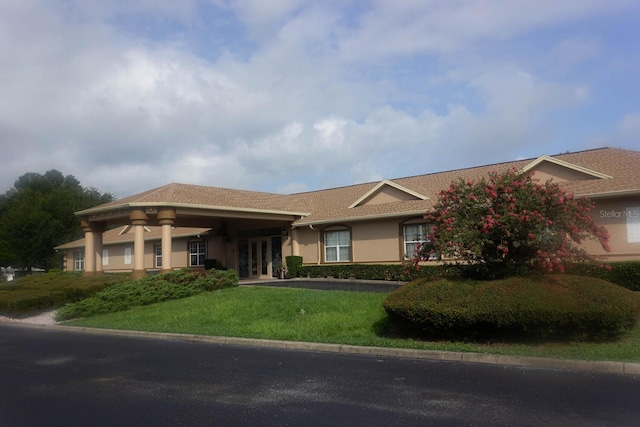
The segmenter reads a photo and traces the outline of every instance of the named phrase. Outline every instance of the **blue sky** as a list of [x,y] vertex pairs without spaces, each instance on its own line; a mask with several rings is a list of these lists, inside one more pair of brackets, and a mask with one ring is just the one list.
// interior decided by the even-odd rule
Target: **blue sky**
[[0,168],[0,193],[9,189],[21,174],[56,169],[75,176],[83,184],[122,197],[174,182],[291,193],[606,146],[640,149],[640,7],[638,1],[563,0],[339,1],[261,0],[4,0],[0,5],[0,145],[4,167]]

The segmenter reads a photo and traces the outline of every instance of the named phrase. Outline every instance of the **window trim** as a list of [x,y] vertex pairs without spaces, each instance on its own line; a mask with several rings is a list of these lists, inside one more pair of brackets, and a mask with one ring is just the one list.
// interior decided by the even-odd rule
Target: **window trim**
[[85,259],[83,250],[77,250],[75,251],[74,252],[74,271],[84,271],[84,265]]
[[[207,246],[205,240],[194,240],[188,242],[188,258],[189,256],[188,263],[189,267],[203,267],[206,256]],[[202,252],[198,252],[196,253],[192,252],[192,245],[196,245],[202,245]],[[192,256],[197,256],[199,261],[203,262],[200,264],[192,264]]]
[[[349,263],[353,262],[352,228],[342,226],[337,228],[325,228],[322,233],[322,263]],[[331,248],[336,248],[336,260],[327,260],[327,233],[332,233],[334,232],[347,232],[349,241],[348,245],[340,245],[338,240],[337,246],[331,246]],[[348,259],[344,260],[340,259],[340,248],[348,248]]]
[[[429,232],[430,225],[421,218],[419,219],[414,219],[405,221],[400,224],[401,253],[401,260],[409,260],[413,258],[407,255],[407,244],[420,244],[425,243],[430,241],[427,237]],[[407,240],[406,237],[407,236],[406,229],[407,226],[424,226],[424,240]],[[429,260],[438,260],[439,258],[438,252],[430,255]]]
[[159,244],[155,244],[154,247],[154,264],[155,268],[162,268],[162,247],[161,243]]
[[623,213],[625,218],[626,226],[626,231],[627,243],[640,243],[640,206],[633,206],[631,207],[626,207]]

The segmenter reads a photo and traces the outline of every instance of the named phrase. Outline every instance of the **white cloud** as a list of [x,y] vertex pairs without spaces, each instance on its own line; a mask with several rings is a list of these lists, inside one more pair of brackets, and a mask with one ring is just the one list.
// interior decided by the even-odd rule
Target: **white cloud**
[[[553,116],[559,112],[577,112],[602,100],[611,83],[600,76],[612,60],[608,53],[618,31],[633,28],[624,19],[638,9],[631,2],[575,1],[559,2],[531,1],[373,2],[325,2],[236,0],[189,0],[184,2],[139,0],[49,2],[44,0],[21,0],[0,3],[0,56],[7,58],[0,73],[0,140],[5,165],[0,171],[0,192],[7,190],[20,174],[55,169],[76,176],[82,183],[123,196],[174,181],[269,191],[296,192],[351,183],[398,177],[515,158],[559,138]],[[617,119],[626,115],[616,137],[628,146],[637,134],[637,98],[629,97],[624,108],[619,102],[602,107]],[[574,30],[581,23],[599,20],[607,15],[612,22],[601,22],[602,34]],[[581,144],[556,150],[579,149],[588,144],[588,138]],[[617,123],[608,122],[601,129],[616,129]],[[588,111],[583,121],[596,123]]]

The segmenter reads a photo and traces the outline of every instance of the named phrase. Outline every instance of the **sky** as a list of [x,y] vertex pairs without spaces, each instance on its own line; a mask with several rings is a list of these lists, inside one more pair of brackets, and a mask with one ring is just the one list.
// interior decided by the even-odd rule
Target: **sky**
[[75,176],[82,185],[123,197],[175,182],[288,194],[602,147],[640,148],[640,3],[636,0],[381,0],[377,1],[339,0],[4,0],[0,1],[0,195],[10,189],[19,176],[29,172],[42,173],[52,169]]

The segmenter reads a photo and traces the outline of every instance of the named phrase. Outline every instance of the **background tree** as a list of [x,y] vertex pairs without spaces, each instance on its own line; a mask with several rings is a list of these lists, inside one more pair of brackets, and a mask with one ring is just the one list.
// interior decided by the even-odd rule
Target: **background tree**
[[427,259],[436,251],[444,258],[453,259],[456,265],[464,265],[464,271],[474,273],[484,278],[494,278],[531,270],[562,271],[569,262],[594,260],[580,245],[585,239],[594,238],[609,252],[609,235],[605,227],[597,226],[588,212],[595,206],[586,198],[577,199],[566,193],[556,184],[549,181],[541,184],[530,175],[511,170],[501,174],[493,173],[479,181],[458,181],[452,183],[449,189],[441,191],[434,209],[424,217],[432,226],[430,242],[422,245],[416,261]]
[[74,212],[114,200],[113,195],[100,192],[94,188],[84,188],[73,175],[64,176],[58,170],[50,170],[43,175],[35,173],[27,173],[17,179],[13,188],[0,197],[0,265],[11,265],[15,267],[28,269],[37,268],[49,269],[60,265],[60,260],[53,247],[80,237],[82,233],[78,220]]

